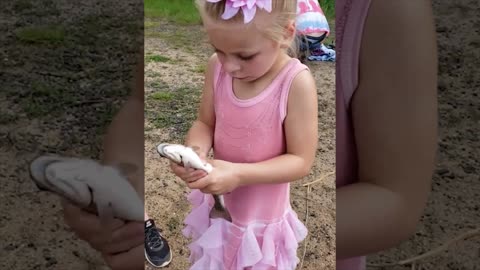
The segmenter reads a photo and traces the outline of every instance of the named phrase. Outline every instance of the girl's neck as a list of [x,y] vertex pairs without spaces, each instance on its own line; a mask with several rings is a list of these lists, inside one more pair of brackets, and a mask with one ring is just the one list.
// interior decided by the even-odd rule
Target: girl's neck
[[268,72],[261,77],[253,81],[248,82],[244,82],[233,80],[233,92],[236,97],[243,100],[250,99],[258,95],[268,87],[286,64],[293,58],[284,53],[281,53],[277,58],[275,62],[272,66]]
[[266,73],[261,77],[257,78],[256,80],[245,83],[248,85],[252,85],[261,84],[266,81],[272,81],[273,79],[280,71],[285,65],[288,61],[292,59],[289,55],[283,52],[281,52],[277,57],[276,61],[274,63],[267,73]]

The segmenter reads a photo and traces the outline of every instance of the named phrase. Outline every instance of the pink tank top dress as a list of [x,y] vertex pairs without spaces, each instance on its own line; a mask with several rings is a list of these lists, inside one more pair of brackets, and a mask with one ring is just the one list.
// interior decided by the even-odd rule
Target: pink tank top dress
[[[189,246],[190,252],[191,269],[205,270],[282,269],[294,270],[299,262],[297,255],[298,244],[307,236],[307,229],[292,209],[290,203],[290,183],[279,184],[259,184],[241,187],[224,196],[226,206],[232,218],[232,222],[217,218],[213,219],[208,217],[214,203],[213,198],[210,194],[204,194],[195,189],[187,196],[192,205],[192,210],[185,220],[184,236],[193,238]],[[256,97],[246,100],[237,99],[232,88],[233,80],[217,61],[214,80],[214,102],[216,121],[214,136],[214,158],[237,163],[253,163],[263,161],[284,154],[286,149],[283,124],[287,111],[287,103],[290,86],[295,76],[300,72],[309,68],[296,59],[291,59],[282,69],[270,85]]]
[[[355,145],[350,106],[352,97],[358,85],[358,69],[360,48],[364,24],[368,11],[370,0],[336,0],[336,27],[337,53],[336,78],[336,182],[337,188],[343,186],[353,183],[357,178],[357,155]],[[343,260],[338,260],[336,266],[336,270],[362,270],[366,268],[365,257],[356,257]]]

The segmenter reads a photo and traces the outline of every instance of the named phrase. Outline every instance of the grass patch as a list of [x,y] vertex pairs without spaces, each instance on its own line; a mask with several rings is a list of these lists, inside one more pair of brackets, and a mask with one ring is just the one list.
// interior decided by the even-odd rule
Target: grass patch
[[193,48],[199,41],[203,39],[202,33],[198,33],[192,34],[191,32],[189,37],[187,34],[182,31],[174,32],[170,33],[158,32],[154,30],[145,31],[145,37],[154,38],[158,38],[166,42],[170,46],[174,49],[182,49],[192,54],[195,50]]
[[195,119],[197,112],[197,108],[200,101],[201,90],[188,87],[177,88],[170,91],[165,90],[168,86],[167,86],[151,94],[147,94],[145,110],[148,121],[156,128],[169,128],[171,131],[170,136],[172,140],[176,138],[185,136],[186,133]]
[[180,223],[178,219],[173,217],[174,218],[170,218],[167,224],[168,228],[170,232],[174,232],[178,231],[178,228],[179,230],[181,224]]
[[145,75],[143,76],[153,78],[160,77],[162,74],[159,72],[148,70],[146,72],[145,70]]
[[145,58],[146,62],[159,62],[164,63],[172,60],[170,58],[159,55],[147,55]]
[[28,85],[23,91],[15,91],[7,92],[7,97],[13,102],[19,105],[28,118],[42,117],[46,115],[57,116],[65,112],[65,108],[70,108],[78,102],[79,97],[74,94],[74,89],[64,89],[44,81],[37,80]]
[[201,73],[201,74],[205,73],[206,69],[206,64],[202,64],[200,65],[199,65],[192,70],[194,72]]
[[163,101],[168,101],[172,100],[173,96],[173,94],[169,92],[156,92],[151,95],[151,99]]
[[329,22],[330,23],[335,20],[335,0],[318,0],[319,3],[325,15],[325,16]]
[[160,32],[154,31],[146,31],[145,34],[148,37],[154,37],[162,39],[166,41],[172,45],[177,47],[180,46],[180,47],[184,46],[189,43],[193,42],[184,34],[180,31],[179,32],[167,33]]
[[53,111],[62,111],[63,104],[64,105],[72,103],[72,98],[67,95],[57,88],[48,85],[42,82],[36,81],[32,83],[32,88],[30,91],[28,96],[23,100],[22,105],[23,109],[28,116],[33,117],[39,117],[52,112]]
[[154,88],[155,89],[163,89],[168,88],[167,84],[160,80],[161,81],[154,80],[156,81],[151,82],[150,87]]
[[18,118],[15,114],[11,114],[7,112],[0,112],[0,124],[3,125],[11,123],[16,121]]
[[28,27],[20,28],[16,33],[17,38],[22,42],[33,43],[60,43],[64,41],[65,37],[65,33],[63,27],[53,26],[32,26]]
[[18,0],[14,5],[14,10],[17,12],[22,12],[22,11],[30,9],[34,7],[32,3],[28,0]]
[[162,18],[180,24],[199,24],[201,20],[197,10],[193,3],[193,0],[144,0],[145,17],[150,18]]
[[144,23],[144,28],[147,29],[155,28],[155,27],[159,26],[159,23],[154,21],[149,20],[145,20]]

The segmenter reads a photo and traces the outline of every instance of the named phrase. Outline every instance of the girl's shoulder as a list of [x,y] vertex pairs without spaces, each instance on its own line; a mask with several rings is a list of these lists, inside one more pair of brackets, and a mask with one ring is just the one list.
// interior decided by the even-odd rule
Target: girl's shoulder
[[311,73],[310,69],[307,65],[303,63],[297,58],[291,57],[289,55],[289,60],[282,69],[276,76],[274,80],[290,88],[296,88],[303,85],[311,79],[313,80],[313,76]]
[[213,74],[219,71],[221,64],[218,58],[217,53],[213,53],[209,58],[207,64],[206,72],[209,73]]
[[298,61],[298,62],[295,67],[296,68],[291,69],[291,75],[292,77],[290,87],[290,92],[300,92],[300,94],[305,93],[305,91],[310,91],[314,89],[316,89],[316,85],[315,80],[309,68],[304,64]]
[[312,73],[308,67],[297,59],[293,59],[295,60],[291,60],[292,66],[288,71],[287,74],[288,81],[287,85],[288,89],[288,94],[285,101],[285,105],[291,108],[300,108],[304,107],[311,102],[317,100],[317,92],[316,83]]
[[214,53],[208,58],[206,68],[204,74],[205,78],[204,79],[205,85],[214,87],[213,86],[217,84],[218,79],[221,67],[221,64],[216,53]]

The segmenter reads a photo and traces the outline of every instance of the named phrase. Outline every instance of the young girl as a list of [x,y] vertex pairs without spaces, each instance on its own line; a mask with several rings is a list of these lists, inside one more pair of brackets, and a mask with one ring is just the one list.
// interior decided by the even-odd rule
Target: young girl
[[[210,42],[216,52],[210,59],[206,73],[205,84],[198,117],[188,132],[185,144],[196,148],[204,159],[213,146],[214,160],[207,160],[214,168],[210,174],[200,171],[190,171],[171,162],[173,172],[185,181],[192,191],[188,198],[193,205],[192,212],[186,217],[184,235],[194,237],[190,245],[192,269],[210,270],[239,269],[294,269],[299,262],[297,255],[298,243],[306,237],[307,230],[290,206],[290,182],[299,179],[308,174],[314,161],[318,138],[317,97],[315,82],[307,67],[287,54],[287,50],[295,38],[295,22],[296,1],[286,0],[260,1],[246,1],[198,0],[197,4]],[[225,204],[233,222],[220,218],[215,219],[208,217],[214,202],[211,194],[224,194]]]
[[[365,269],[365,255],[391,248],[408,238],[414,233],[424,209],[430,187],[435,155],[437,115],[436,106],[436,56],[435,33],[432,12],[431,1],[336,0],[337,65],[336,92],[337,154],[336,158],[337,196],[336,242],[337,270],[356,270]],[[409,49],[413,39],[416,45],[414,50]]]

